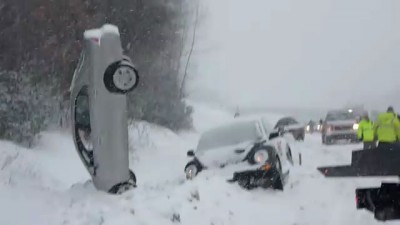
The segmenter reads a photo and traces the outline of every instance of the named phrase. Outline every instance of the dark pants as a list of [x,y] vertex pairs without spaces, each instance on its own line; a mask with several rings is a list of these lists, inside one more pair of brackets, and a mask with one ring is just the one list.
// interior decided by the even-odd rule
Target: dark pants
[[372,149],[376,148],[376,142],[374,141],[370,141],[372,142],[363,142],[363,149],[365,150]]
[[378,147],[378,149],[392,150],[396,148],[397,147],[396,142],[379,142]]

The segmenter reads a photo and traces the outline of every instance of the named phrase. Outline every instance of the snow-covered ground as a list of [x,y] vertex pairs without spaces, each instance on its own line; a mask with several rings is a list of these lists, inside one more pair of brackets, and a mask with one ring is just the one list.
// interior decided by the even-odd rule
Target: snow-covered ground
[[[319,135],[307,135],[304,143],[292,143],[294,154],[301,152],[303,156],[303,166],[294,166],[285,190],[281,192],[266,190],[245,191],[236,185],[227,183],[224,171],[203,171],[194,181],[187,182],[184,178],[183,168],[187,161],[186,151],[196,145],[197,133],[186,133],[176,134],[168,130],[142,122],[130,127],[131,155],[131,166],[138,177],[138,188],[119,196],[113,196],[95,190],[89,181],[89,176],[78,158],[70,135],[62,132],[45,132],[40,143],[35,149],[23,149],[5,141],[0,141],[0,224],[25,225],[39,224],[44,225],[118,225],[133,224],[164,225],[169,224],[214,225],[258,224],[303,225],[380,224],[373,219],[372,214],[355,210],[354,189],[359,186],[380,185],[380,179],[326,179],[316,171],[316,166],[349,163],[351,150],[359,146],[352,145],[322,146]],[[202,131],[221,122],[232,120],[232,114],[217,109],[211,110],[204,106],[197,106],[194,121],[197,130]]]

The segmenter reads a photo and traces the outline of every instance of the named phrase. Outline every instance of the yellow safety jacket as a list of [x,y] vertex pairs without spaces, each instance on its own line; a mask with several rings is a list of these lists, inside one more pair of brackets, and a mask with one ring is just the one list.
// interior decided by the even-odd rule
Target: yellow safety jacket
[[379,115],[377,120],[375,124],[374,125],[374,130],[376,134],[377,135],[378,141],[383,142],[391,142],[389,143],[395,142],[400,139],[400,122],[396,114],[388,112],[387,113],[383,113]]
[[363,140],[365,142],[369,142],[374,141],[375,136],[374,133],[374,129],[373,122],[370,120],[366,120],[364,119],[360,121],[357,134],[358,138]]

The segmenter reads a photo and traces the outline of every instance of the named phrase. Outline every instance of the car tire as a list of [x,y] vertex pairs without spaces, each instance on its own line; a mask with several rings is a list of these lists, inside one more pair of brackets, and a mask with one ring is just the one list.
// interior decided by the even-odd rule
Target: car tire
[[332,145],[333,143],[333,142],[332,138],[326,137],[326,141],[325,139],[326,145]]
[[301,136],[299,135],[294,135],[295,137],[296,142],[297,141],[301,141]]
[[133,182],[136,187],[137,179],[135,173],[131,170],[129,171],[130,175],[130,178]]
[[293,165],[294,164],[293,159],[292,153],[291,149],[289,145],[287,145],[287,158],[289,162]]
[[322,138],[322,143],[326,145],[330,145],[333,144],[332,139],[328,137],[325,135],[323,135]]
[[[186,170],[189,166],[193,165],[195,166],[197,170],[193,177],[197,176],[197,174],[201,172],[203,169],[202,165],[196,160],[193,160],[191,161],[186,165],[184,170],[185,174],[186,175]],[[189,178],[186,176],[186,178],[187,179],[189,180],[192,179],[194,178]]]
[[374,209],[374,216],[377,220],[382,221],[386,221],[391,218],[392,218],[394,213],[394,209],[390,207],[386,207],[380,208],[381,207]]
[[109,190],[109,193],[113,194],[117,194],[118,195],[123,193],[136,187],[136,182],[137,182],[135,174],[134,175],[133,171],[129,170],[129,176],[130,176],[129,180],[115,185]]
[[278,190],[283,190],[282,172],[282,165],[279,156],[276,156],[275,170],[276,170],[278,174],[274,181],[272,185],[272,188]]
[[[125,94],[131,91],[136,88],[139,82],[139,77],[138,72],[134,66],[127,60],[123,59],[123,60],[115,62],[111,64],[107,67],[105,72],[103,76],[103,81],[106,88],[109,92],[117,94]],[[130,79],[127,79],[127,73]]]
[[300,136],[300,141],[304,141],[305,137],[305,134],[303,132]]

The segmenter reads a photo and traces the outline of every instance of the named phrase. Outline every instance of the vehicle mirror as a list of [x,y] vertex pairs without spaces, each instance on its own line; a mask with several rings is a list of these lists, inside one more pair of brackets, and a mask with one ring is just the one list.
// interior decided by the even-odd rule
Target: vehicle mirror
[[276,138],[282,135],[281,134],[280,132],[271,132],[269,136],[269,138],[270,140],[274,138]]
[[285,127],[279,127],[277,133],[278,131],[278,135],[283,135],[283,134],[285,131]]
[[192,157],[196,156],[195,155],[193,150],[189,150],[187,153],[187,156]]

